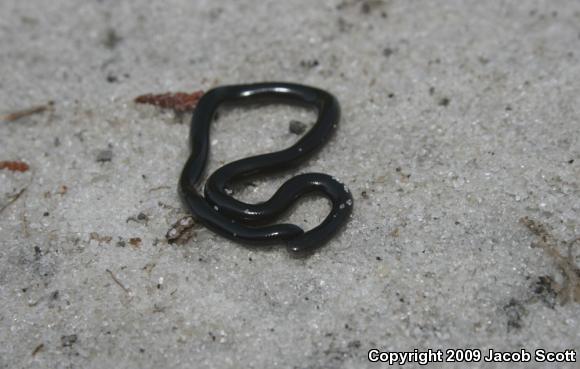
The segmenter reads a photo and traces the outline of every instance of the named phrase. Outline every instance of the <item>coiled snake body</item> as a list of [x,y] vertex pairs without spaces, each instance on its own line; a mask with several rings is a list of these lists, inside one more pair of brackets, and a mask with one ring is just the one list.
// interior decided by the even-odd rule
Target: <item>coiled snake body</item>
[[[200,100],[193,114],[190,135],[192,151],[180,177],[179,188],[182,199],[197,221],[221,235],[238,242],[260,245],[286,241],[288,253],[299,256],[307,254],[326,243],[347,222],[352,209],[352,197],[346,186],[327,174],[319,173],[310,173],[298,175],[285,182],[268,201],[256,204],[248,204],[235,199],[225,191],[231,182],[251,176],[266,174],[294,168],[311,156],[326,142],[337,127],[340,116],[340,107],[335,97],[327,92],[313,87],[289,83],[274,82],[243,85],[221,86],[208,91]],[[247,102],[265,102],[274,101],[313,107],[318,110],[318,117],[314,126],[295,144],[284,150],[246,158],[227,164],[215,171],[207,180],[203,197],[195,188],[201,178],[208,158],[210,125],[217,108],[223,103],[238,103]],[[265,225],[276,219],[301,196],[312,191],[320,193],[332,201],[332,209],[321,224],[306,232],[294,224],[283,224]]]

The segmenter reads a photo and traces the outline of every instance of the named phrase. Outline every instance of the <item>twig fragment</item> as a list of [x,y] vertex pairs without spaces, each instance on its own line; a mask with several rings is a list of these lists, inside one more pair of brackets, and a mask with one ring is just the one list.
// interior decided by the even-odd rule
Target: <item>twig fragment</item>
[[12,198],[4,205],[0,208],[0,213],[1,213],[12,204],[17,201],[26,190],[27,188],[25,187],[15,194],[11,196]]
[[0,121],[11,122],[15,121],[28,116],[41,113],[53,107],[54,103],[53,101],[49,101],[47,104],[33,107],[17,111],[1,116],[0,117]]
[[107,269],[106,268],[106,272],[109,273],[109,274],[115,283],[123,289],[125,293],[129,294],[130,292],[128,288],[126,288],[114,274],[111,270]]
[[568,246],[568,253],[567,257],[562,256],[557,249],[558,240],[548,231],[544,225],[527,217],[525,217],[519,220],[523,224],[533,233],[541,239],[535,244],[540,246],[555,262],[558,267],[562,272],[564,276],[564,280],[561,285],[553,281],[554,289],[559,297],[562,305],[570,301],[580,303],[580,269],[575,264],[572,253],[572,247],[580,238],[580,237],[568,242],[562,242]]
[[40,344],[35,348],[31,354],[31,356],[34,356],[40,352],[44,349],[44,344],[42,343]]

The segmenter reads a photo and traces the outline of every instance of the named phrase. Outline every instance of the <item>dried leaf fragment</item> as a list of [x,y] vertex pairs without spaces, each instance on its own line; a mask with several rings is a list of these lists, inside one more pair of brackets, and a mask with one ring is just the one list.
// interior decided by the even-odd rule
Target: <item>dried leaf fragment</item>
[[21,161],[0,161],[0,170],[2,169],[6,169],[11,171],[24,172],[28,171],[30,166],[26,163]]
[[200,98],[203,96],[204,92],[200,90],[192,93],[186,93],[182,92],[158,94],[147,94],[139,96],[135,99],[136,103],[148,104],[157,106],[162,108],[171,109],[178,113],[182,113],[194,110]]

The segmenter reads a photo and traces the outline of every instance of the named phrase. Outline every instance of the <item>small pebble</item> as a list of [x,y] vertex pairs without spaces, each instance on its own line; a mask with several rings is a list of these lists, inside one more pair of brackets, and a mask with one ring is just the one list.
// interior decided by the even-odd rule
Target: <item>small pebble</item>
[[441,106],[448,106],[450,102],[450,99],[446,97],[444,97],[440,99],[438,103]]
[[289,132],[297,135],[301,135],[305,132],[307,127],[305,123],[295,120],[291,120],[289,126]]
[[319,61],[315,59],[310,59],[312,60],[302,60],[300,63],[300,65],[304,68],[311,69],[319,65]]
[[113,157],[113,153],[112,150],[107,150],[109,149],[105,150],[102,150],[97,153],[96,161],[99,162],[109,162],[111,161]]
[[61,343],[63,347],[69,347],[76,343],[78,338],[76,334],[71,334],[73,335],[65,335],[61,337]]

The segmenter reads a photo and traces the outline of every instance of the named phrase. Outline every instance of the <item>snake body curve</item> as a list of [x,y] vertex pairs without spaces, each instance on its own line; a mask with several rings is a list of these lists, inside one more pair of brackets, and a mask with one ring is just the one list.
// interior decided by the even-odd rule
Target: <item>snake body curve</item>
[[[229,184],[244,178],[286,170],[296,167],[317,152],[328,140],[336,129],[340,116],[340,106],[335,97],[324,90],[304,85],[281,82],[269,82],[253,84],[223,86],[215,88],[205,93],[194,110],[190,130],[191,154],[184,167],[179,182],[179,191],[182,199],[196,220],[220,235],[237,242],[259,245],[286,242],[288,252],[297,256],[307,254],[326,243],[347,222],[352,210],[352,197],[348,188],[333,177],[322,173],[310,173],[298,175],[285,182],[268,201],[255,204],[244,203],[232,197],[226,190]],[[267,102],[273,101],[316,108],[318,112],[317,122],[300,140],[290,147],[280,151],[249,157],[229,163],[216,170],[207,180],[203,197],[196,188],[204,172],[209,152],[210,126],[217,108],[225,103]],[[294,224],[270,224],[303,195],[313,192],[319,193],[331,200],[332,208],[321,224],[306,232]]]

